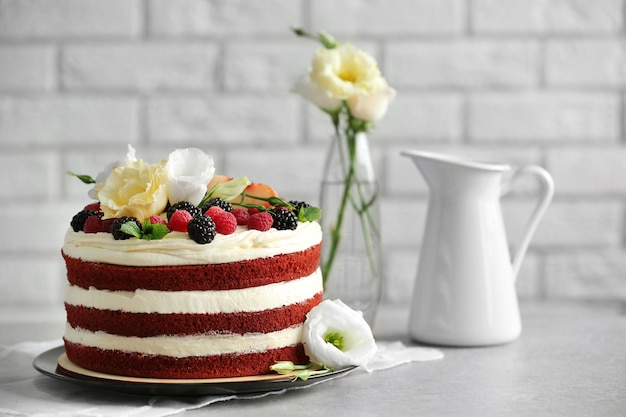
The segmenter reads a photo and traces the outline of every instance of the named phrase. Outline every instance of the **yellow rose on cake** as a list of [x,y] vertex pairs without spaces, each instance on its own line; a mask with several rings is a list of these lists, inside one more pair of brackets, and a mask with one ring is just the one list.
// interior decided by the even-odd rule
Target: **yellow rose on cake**
[[114,218],[119,218],[124,216],[135,217],[141,222],[152,215],[163,213],[168,201],[167,182],[169,177],[166,168],[166,161],[164,160],[153,164],[149,164],[141,160],[128,160],[126,165],[114,167],[98,191],[97,195],[100,201],[100,206],[103,213],[103,219]]

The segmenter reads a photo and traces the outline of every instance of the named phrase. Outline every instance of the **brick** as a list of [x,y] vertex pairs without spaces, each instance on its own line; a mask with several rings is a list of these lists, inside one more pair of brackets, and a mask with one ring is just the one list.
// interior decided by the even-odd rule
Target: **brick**
[[103,2],[96,0],[56,0],[52,6],[47,0],[0,0],[0,38],[75,38],[109,36],[131,36],[139,34],[141,25],[141,0],[111,0]]
[[449,87],[453,88],[496,87],[510,87],[533,86],[538,84],[538,45],[533,41],[505,40],[494,41],[488,40],[425,40],[417,41],[391,43],[387,49],[385,64],[387,76],[390,83],[400,89],[417,87],[424,88]]
[[626,147],[605,147],[601,148],[577,147],[549,149],[547,153],[547,165],[554,178],[559,194],[577,195],[587,199],[599,195],[626,195],[626,154]]
[[546,82],[548,86],[567,87],[618,87],[626,85],[626,42],[622,39],[583,39],[581,40],[553,40],[548,42],[546,46]]
[[313,56],[314,49],[318,46],[311,42],[297,39],[291,41],[277,42],[233,42],[228,44],[225,49],[223,61],[224,69],[224,83],[227,91],[277,91],[286,92],[291,90],[299,78],[305,74]]
[[477,0],[472,2],[471,18],[473,23],[472,27],[478,33],[553,33],[557,34],[566,33],[580,34],[603,33],[616,33],[621,31],[624,25],[623,0],[597,0],[592,2],[583,0]]
[[426,217],[427,199],[422,197],[417,198],[383,198],[381,209],[382,223],[381,230],[383,247],[387,250],[393,249],[412,248],[417,253],[423,236]]
[[[417,140],[442,143],[459,142],[463,134],[463,99],[460,94],[439,92],[416,93],[400,91],[390,106],[384,118],[379,121],[369,135],[375,145],[382,144],[391,140]],[[325,141],[335,133],[329,116],[313,106],[306,104],[306,110],[309,136],[316,141]]]
[[3,279],[0,279],[0,306],[5,307],[13,306],[17,307],[36,306],[62,306],[64,296],[65,280],[65,269],[60,253],[55,256],[41,257],[30,259],[0,256],[3,267]]
[[[556,199],[550,206],[540,223],[530,245],[530,249],[561,248],[604,248],[608,249],[617,247],[621,244],[622,224],[622,209],[620,201],[596,199],[592,201],[587,200],[573,201],[561,201]],[[503,200],[502,209],[510,245],[513,245],[520,240],[535,204],[534,199],[524,198],[512,198]]]
[[297,127],[299,120],[298,108],[296,104],[296,98],[291,96],[279,97],[213,95],[207,99],[181,98],[153,99],[148,104],[148,128],[150,141],[158,143],[185,143],[189,141],[200,144],[260,144],[295,143],[298,139]]
[[301,20],[300,14],[301,6],[300,1],[284,0],[268,0],[261,2],[249,2],[242,0],[233,0],[226,2],[215,0],[183,0],[174,2],[167,0],[153,0],[148,3],[150,10],[149,26],[151,33],[162,35],[214,35],[247,34],[251,35],[270,34],[283,34],[288,35],[288,27],[297,25]]
[[355,34],[372,35],[444,34],[450,34],[461,33],[465,28],[465,2],[458,0],[416,0],[409,2],[401,0],[359,0],[347,2],[339,2],[331,0],[317,0],[311,3],[311,27],[323,29],[332,34],[355,35]]
[[218,48],[216,44],[191,42],[178,43],[149,42],[151,43],[119,44],[95,44],[66,47],[63,54],[62,67],[62,81],[64,86],[70,89],[89,89],[114,90],[119,89],[144,91],[161,90],[182,90],[211,89],[215,87],[218,61]]
[[68,96],[51,96],[39,98],[0,97],[0,143],[24,146],[39,144],[57,145],[66,143],[129,143],[136,139],[138,119],[136,101],[128,98]]
[[0,91],[18,92],[21,91],[48,91],[52,89],[55,83],[56,65],[55,52],[53,47],[32,45],[27,46],[17,45],[4,45],[0,47]]
[[47,201],[43,210],[40,202],[28,203],[18,201],[3,204],[4,233],[12,238],[0,241],[0,254],[16,254],[35,257],[43,255],[58,255],[63,243],[64,237],[72,218],[81,206],[81,203],[59,202]]
[[598,251],[583,251],[577,250],[569,252],[561,252],[549,255],[546,261],[546,283],[547,293],[550,298],[557,299],[598,300],[626,300],[626,280],[623,273],[626,268],[626,253],[620,250]]
[[60,183],[59,179],[61,174],[59,160],[55,152],[47,152],[32,150],[28,152],[11,152],[3,151],[0,155],[0,200],[4,199],[8,201],[43,200],[58,198],[60,192]]
[[544,92],[536,93],[494,92],[471,95],[468,100],[468,122],[469,140],[474,141],[504,141],[545,142],[573,141],[588,142],[609,142],[618,140],[620,133],[619,97],[609,93],[560,93]]

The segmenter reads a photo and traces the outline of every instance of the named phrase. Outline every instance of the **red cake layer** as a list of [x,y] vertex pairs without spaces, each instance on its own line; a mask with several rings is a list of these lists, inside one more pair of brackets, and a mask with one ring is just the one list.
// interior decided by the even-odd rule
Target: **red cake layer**
[[259,375],[271,373],[270,366],[279,361],[291,361],[295,363],[308,363],[308,358],[305,354],[302,344],[268,351],[260,353],[238,354],[229,354],[210,356],[179,358],[157,355],[145,355],[115,350],[104,350],[97,348],[89,347],[65,341],[65,350],[68,357],[73,363],[84,368],[109,374],[142,377],[189,379]]
[[303,251],[252,260],[220,264],[146,267],[126,266],[82,261],[63,254],[66,263],[68,281],[72,284],[86,289],[92,287],[117,291],[133,291],[140,288],[144,289],[166,291],[227,290],[254,287],[301,278],[312,274],[319,267],[321,243]]
[[246,312],[211,314],[168,314],[146,313],[132,313],[108,310],[101,310],[93,308],[66,304],[67,321],[73,328],[77,327],[94,332],[101,331],[116,335],[146,337],[162,335],[189,335],[209,333],[213,332],[242,334],[247,333],[268,333],[284,329],[304,322],[307,313],[315,306],[321,302],[323,293],[319,293],[305,302],[257,312]]

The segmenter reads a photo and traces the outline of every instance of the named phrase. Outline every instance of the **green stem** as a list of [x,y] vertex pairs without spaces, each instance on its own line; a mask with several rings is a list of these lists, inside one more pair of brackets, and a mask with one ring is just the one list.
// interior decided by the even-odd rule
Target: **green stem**
[[[322,267],[323,284],[325,284],[331,270],[339,245],[341,238],[341,233],[345,211],[350,195],[350,190],[354,175],[354,164],[355,154],[354,137],[349,135],[347,138],[348,144],[348,156],[349,160],[348,169],[346,176],[343,182],[344,189],[343,189],[340,207],[338,212],[338,216],[334,227],[331,232],[331,245],[327,259]],[[337,135],[339,132],[338,122],[335,126]],[[341,139],[339,134],[335,140],[340,141]],[[339,146],[341,151],[341,144],[339,143],[336,145]]]

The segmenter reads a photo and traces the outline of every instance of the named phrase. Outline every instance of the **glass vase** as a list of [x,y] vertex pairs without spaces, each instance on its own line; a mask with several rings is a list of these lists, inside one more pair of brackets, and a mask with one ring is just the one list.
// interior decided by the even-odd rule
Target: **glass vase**
[[335,137],[331,144],[326,160],[321,188],[320,203],[322,211],[321,223],[324,236],[321,261],[324,280],[324,299],[340,299],[352,308],[361,311],[369,324],[373,325],[382,290],[382,261],[380,239],[380,214],[378,188],[367,137],[364,133],[358,133],[353,138]]

